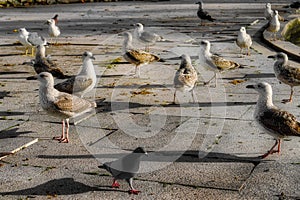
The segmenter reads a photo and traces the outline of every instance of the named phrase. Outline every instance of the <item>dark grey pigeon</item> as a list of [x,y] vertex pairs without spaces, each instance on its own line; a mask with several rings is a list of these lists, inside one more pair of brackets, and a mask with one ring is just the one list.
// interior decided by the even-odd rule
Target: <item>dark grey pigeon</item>
[[135,190],[132,184],[133,182],[133,177],[135,176],[139,169],[140,161],[140,157],[143,155],[147,154],[143,147],[138,147],[131,153],[117,160],[110,162],[105,163],[97,167],[104,169],[111,173],[114,178],[113,181],[112,188],[119,188],[120,184],[116,181],[119,179],[125,179],[129,184],[130,188],[129,193],[132,194],[137,194],[141,191]]
[[[195,4],[199,4],[199,7],[197,13],[198,17],[202,20],[207,20],[213,22],[215,19],[210,16],[207,11],[204,11],[202,7],[203,6],[203,2],[201,1],[200,1]],[[202,21],[201,22],[202,24]]]

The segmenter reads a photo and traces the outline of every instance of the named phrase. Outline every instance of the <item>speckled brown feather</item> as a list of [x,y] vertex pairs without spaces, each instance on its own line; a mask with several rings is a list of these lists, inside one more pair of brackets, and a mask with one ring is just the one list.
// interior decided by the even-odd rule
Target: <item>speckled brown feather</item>
[[137,66],[144,64],[147,64],[155,61],[159,61],[160,59],[159,57],[150,53],[143,51],[133,50],[129,50],[124,54],[124,58],[129,62]]
[[296,117],[286,111],[279,110],[273,108],[262,113],[260,116],[258,120],[265,129],[273,131],[281,135],[280,136],[280,137],[289,136],[300,136],[300,124],[297,120]]
[[219,70],[223,70],[234,69],[239,67],[241,66],[237,63],[233,61],[230,61],[216,55],[212,55],[211,58],[213,62],[217,67]]
[[47,72],[51,73],[54,77],[64,79],[62,78],[66,78],[66,77],[63,72],[61,68],[59,67],[54,63],[50,61],[46,58],[42,58],[38,60],[37,59],[33,66],[36,73],[38,74],[42,72]]

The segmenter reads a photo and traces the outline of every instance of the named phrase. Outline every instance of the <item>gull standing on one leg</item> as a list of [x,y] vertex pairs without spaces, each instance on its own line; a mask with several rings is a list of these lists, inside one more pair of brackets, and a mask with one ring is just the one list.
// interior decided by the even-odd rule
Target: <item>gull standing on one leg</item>
[[195,85],[197,80],[198,80],[198,76],[196,71],[194,67],[192,66],[190,56],[183,54],[181,57],[181,63],[179,68],[176,72],[174,79],[174,87],[175,89],[173,99],[173,103],[175,104],[177,90],[183,91],[187,91],[191,92],[192,98],[194,103],[195,103],[194,90]]
[[[281,140],[286,136],[300,136],[300,124],[295,117],[295,116],[288,112],[279,109],[273,104],[272,97],[272,89],[271,85],[265,82],[254,85],[249,85],[245,88],[254,89],[259,92],[259,96],[254,114],[254,118],[256,122],[260,125],[260,128],[267,133],[274,137],[276,141],[275,143],[269,151],[260,157],[265,158],[269,155],[275,153],[280,153],[281,147]],[[277,150],[273,149],[278,146]]]

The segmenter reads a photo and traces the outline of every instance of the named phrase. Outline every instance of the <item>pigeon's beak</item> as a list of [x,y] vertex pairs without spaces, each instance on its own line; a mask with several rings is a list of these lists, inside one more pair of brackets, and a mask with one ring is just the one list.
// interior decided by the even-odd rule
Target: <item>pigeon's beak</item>
[[91,56],[91,59],[95,60],[95,57],[93,56]]
[[247,85],[246,88],[251,89],[255,89],[254,85]]

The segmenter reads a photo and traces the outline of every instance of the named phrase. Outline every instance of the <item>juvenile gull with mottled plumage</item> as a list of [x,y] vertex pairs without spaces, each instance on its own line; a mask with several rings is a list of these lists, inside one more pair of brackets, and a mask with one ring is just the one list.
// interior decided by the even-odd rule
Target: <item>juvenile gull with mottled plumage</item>
[[[247,88],[254,89],[259,92],[259,96],[254,114],[254,118],[259,125],[262,130],[274,137],[276,141],[272,148],[268,152],[260,157],[265,158],[269,155],[277,152],[278,154],[280,153],[281,143],[282,138],[289,136],[300,136],[300,124],[297,120],[294,115],[286,111],[278,109],[273,103],[272,98],[272,89],[271,85],[265,82],[264,82],[253,85],[248,85]],[[278,149],[274,151],[274,149],[278,144]]]
[[[62,121],[62,135],[57,137],[52,138],[58,140],[63,143],[69,143],[69,118],[78,116],[82,114],[90,111],[96,107],[96,103],[88,101],[73,95],[59,91],[54,88],[54,81],[53,76],[47,72],[43,72],[36,76],[40,82],[39,93],[39,98],[41,106],[47,113],[53,116],[60,118]],[[65,130],[66,127],[66,132]]]
[[182,55],[181,56],[181,63],[179,68],[176,72],[174,79],[174,86],[175,90],[174,92],[173,103],[175,104],[177,90],[183,91],[187,91],[191,92],[193,102],[195,102],[194,92],[194,88],[197,80],[198,80],[198,76],[196,71],[192,65],[191,62],[190,56],[185,54],[184,54]]
[[201,19],[201,23],[203,26],[202,20],[207,20],[213,22],[215,19],[211,17],[208,13],[208,12],[203,10],[203,2],[201,1],[200,1],[195,4],[199,4],[199,9],[198,7],[197,16]]
[[200,65],[201,65],[214,72],[214,76],[208,81],[203,84],[209,84],[214,78],[215,80],[215,87],[217,84],[217,76],[216,78],[217,72],[220,72],[231,69],[235,69],[241,66],[237,63],[233,61],[227,60],[222,57],[215,55],[210,52],[210,48],[211,46],[210,42],[206,40],[202,40],[200,44],[200,51],[199,55]]
[[280,52],[273,56],[269,56],[268,58],[276,58],[277,60],[274,64],[274,71],[276,76],[279,81],[284,83],[290,86],[291,87],[291,91],[289,99],[283,99],[282,101],[283,103],[287,103],[292,102],[292,97],[294,92],[293,89],[294,86],[300,86],[300,68],[295,67],[297,66],[292,66],[292,65],[288,63],[288,56],[284,53]]
[[138,74],[138,77],[140,77],[140,66],[148,64],[155,61],[165,62],[157,56],[148,52],[143,51],[134,49],[132,45],[132,37],[131,33],[127,32],[126,32],[122,35],[124,36],[123,49],[122,53],[125,60],[135,65],[135,74],[139,73]]

